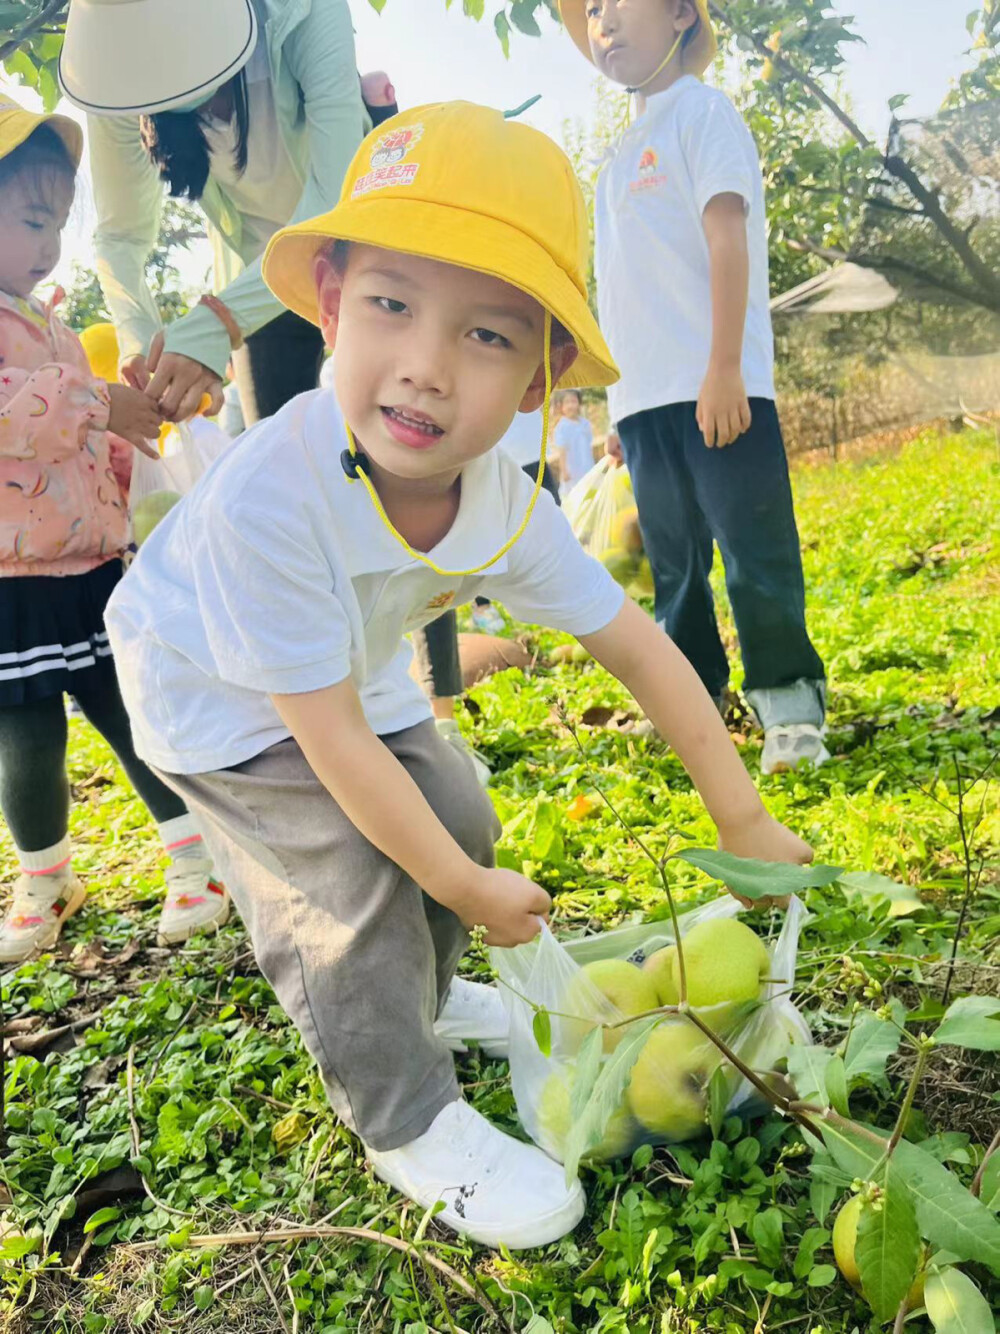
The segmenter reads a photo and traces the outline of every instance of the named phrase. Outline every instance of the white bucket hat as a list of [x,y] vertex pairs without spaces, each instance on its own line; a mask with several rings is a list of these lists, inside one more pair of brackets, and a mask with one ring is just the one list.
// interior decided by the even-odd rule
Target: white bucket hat
[[259,31],[252,0],[71,0],[59,68],[59,81],[64,94],[75,105],[94,115],[148,114],[175,109],[204,98],[241,70],[253,53]]

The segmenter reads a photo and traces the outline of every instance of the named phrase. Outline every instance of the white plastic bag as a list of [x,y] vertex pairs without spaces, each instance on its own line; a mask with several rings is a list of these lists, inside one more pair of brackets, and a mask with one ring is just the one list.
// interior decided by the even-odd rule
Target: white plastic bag
[[191,490],[199,479],[233,442],[215,422],[197,416],[189,421],[177,425],[167,434],[159,459],[153,459],[135,450],[129,495],[129,507],[135,543],[141,546],[155,526],[178,501]]
[[563,509],[580,543],[589,554],[602,563],[622,586],[635,595],[651,595],[653,591],[651,567],[644,554],[636,504],[629,474],[624,465],[616,466],[610,457],[605,456],[577,484],[563,502]]
[[[510,1021],[510,1067],[513,1092],[522,1123],[535,1142],[558,1161],[617,1158],[631,1154],[640,1144],[678,1142],[703,1131],[708,1107],[707,1081],[721,1068],[727,1112],[761,1107],[760,1095],[731,1064],[720,1064],[717,1049],[686,1019],[676,1016],[651,1017],[605,1032],[603,1042],[582,1043],[593,1024],[613,1024],[624,1018],[581,970],[597,959],[621,959],[640,964],[658,950],[675,943],[670,921],[637,926],[560,943],[546,926],[529,945],[490,951]],[[770,976],[759,1005],[728,1029],[715,1008],[698,1011],[709,1025],[723,1031],[727,1044],[756,1074],[773,1070],[787,1055],[792,1043],[811,1043],[809,1028],[791,1000],[799,935],[807,911],[793,897],[778,938],[765,942],[771,959]],[[743,909],[728,896],[680,916],[681,940],[697,923],[738,916]],[[535,1033],[536,1005],[548,1011],[551,1036],[549,1055],[544,1055]],[[636,1107],[660,1128],[652,1129],[637,1116]],[[658,1034],[644,1059],[642,1054],[653,1033]],[[633,1087],[631,1075],[643,1071],[642,1080]]]

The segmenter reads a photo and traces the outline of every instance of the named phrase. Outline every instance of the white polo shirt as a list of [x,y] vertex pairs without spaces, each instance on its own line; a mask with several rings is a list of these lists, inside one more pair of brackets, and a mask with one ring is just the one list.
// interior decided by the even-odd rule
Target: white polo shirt
[[[105,617],[137,750],[144,760],[169,773],[206,773],[240,764],[289,736],[268,696],[315,691],[351,677],[358,688],[367,720],[375,733],[388,734],[430,718],[428,701],[408,673],[412,649],[403,636],[479,594],[502,601],[517,618],[583,636],[605,628],[621,609],[624,594],[603,567],[585,554],[550,496],[542,492],[525,534],[507,555],[482,576],[443,577],[409,557],[379,518],[361,482],[349,483],[340,460],[347,441],[333,391],[318,390],[301,396],[242,436],[153,533],[110,601]],[[468,569],[491,557],[521,525],[532,490],[531,481],[510,458],[495,450],[465,467],[457,521],[430,556],[443,568]]]
[[646,112],[626,129],[599,176],[595,206],[595,264],[601,327],[620,367],[622,380],[607,391],[611,421],[618,422],[635,413],[671,404],[697,401],[708,366],[712,333],[709,253],[703,225],[704,209],[717,194],[735,193],[745,200],[749,250],[749,296],[743,348],[743,376],[748,396],[774,399],[773,338],[770,318],[767,234],[762,173],[754,139],[728,97],[692,76],[684,76],[668,89],[649,98]]

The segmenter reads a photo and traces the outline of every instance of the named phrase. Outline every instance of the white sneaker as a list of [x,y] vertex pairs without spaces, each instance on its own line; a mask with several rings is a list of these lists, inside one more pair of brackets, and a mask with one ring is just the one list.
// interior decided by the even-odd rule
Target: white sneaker
[[490,783],[491,773],[489,765],[483,757],[470,747],[460,730],[457,721],[453,719],[438,719],[435,724],[439,735],[458,753],[470,761],[474,769],[476,778],[481,786],[486,787]]
[[167,896],[162,909],[157,932],[157,944],[162,945],[181,943],[198,933],[222,926],[229,919],[230,901],[228,891],[213,875],[213,867],[210,859],[189,857],[176,860],[166,869]]
[[824,731],[813,724],[804,724],[776,725],[765,730],[765,741],[760,770],[767,775],[795,770],[801,763],[808,762],[817,768],[831,758],[823,740]]
[[51,874],[22,874],[15,883],[12,903],[0,928],[0,963],[20,963],[34,954],[49,949],[56,943],[65,921],[79,910],[86,898],[86,889],[73,873]]
[[399,1149],[384,1152],[366,1151],[375,1174],[426,1210],[442,1200],[446,1208],[435,1216],[436,1221],[484,1245],[516,1250],[547,1246],[576,1228],[585,1213],[585,1196],[578,1180],[567,1186],[563,1168],[536,1147],[508,1137],[461,1099],[444,1107],[425,1134]]
[[509,1020],[500,995],[496,987],[455,977],[452,981],[443,1006],[434,1027],[435,1033],[452,1052],[462,1053],[468,1051],[467,1042],[473,1040],[491,1057],[506,1058],[508,1054]]

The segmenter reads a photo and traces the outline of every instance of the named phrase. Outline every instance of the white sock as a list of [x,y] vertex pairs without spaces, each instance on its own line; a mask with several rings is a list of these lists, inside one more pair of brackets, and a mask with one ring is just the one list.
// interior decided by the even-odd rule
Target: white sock
[[71,851],[69,835],[50,847],[32,852],[27,852],[17,849],[22,872],[31,876],[47,875],[68,878],[71,873]]
[[166,851],[173,862],[191,858],[198,859],[205,858],[207,854],[202,838],[193,818],[189,813],[163,822],[158,823],[158,830]]

